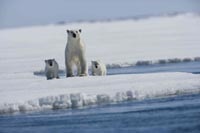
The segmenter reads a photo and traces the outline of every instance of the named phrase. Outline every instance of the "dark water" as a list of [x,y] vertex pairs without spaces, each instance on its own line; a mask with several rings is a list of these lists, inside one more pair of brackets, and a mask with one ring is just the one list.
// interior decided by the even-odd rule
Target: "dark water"
[[164,133],[170,132],[187,133],[200,133],[200,94],[192,94],[190,95],[177,96],[165,98],[150,99],[139,101],[133,101],[110,105],[104,105],[100,106],[69,110],[61,110],[44,112],[40,112],[25,114],[20,114],[12,115],[0,116],[0,132],[4,133],[11,132],[19,133],[34,132],[50,133],[61,132],[61,133],[66,132],[85,133],[83,132],[100,133],[111,132],[115,133],[128,132],[132,133],[133,132]]

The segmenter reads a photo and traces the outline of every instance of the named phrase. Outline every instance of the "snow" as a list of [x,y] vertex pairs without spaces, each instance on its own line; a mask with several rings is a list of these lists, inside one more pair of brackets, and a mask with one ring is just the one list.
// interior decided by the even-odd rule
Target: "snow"
[[91,60],[101,59],[109,67],[132,65],[148,65],[154,63],[158,63],[162,64],[167,63],[194,61],[199,61],[200,41],[199,35],[200,29],[200,16],[197,14],[191,14],[190,13],[171,17],[171,16],[156,17],[147,19],[137,20],[132,20],[105,22],[87,23],[78,23],[62,25],[53,25],[30,27],[15,29],[0,30],[0,104],[0,113],[7,113],[28,111],[37,110],[65,108],[71,108],[108,103],[112,103],[129,100],[149,98],[186,93],[200,92],[200,76],[188,73],[167,73],[118,75],[99,77],[90,76],[86,77],[63,78],[56,80],[48,80],[43,76],[37,76],[33,73],[44,69],[44,60],[50,58],[55,58],[63,71],[64,69],[64,51],[67,39],[66,29],[81,28],[83,31],[82,35],[87,45],[87,59],[89,66]]
[[[43,78],[37,79],[37,77],[33,78],[35,76],[29,75],[21,75],[26,77],[26,79],[17,80],[15,79],[11,79],[9,80],[9,85],[5,85],[8,81],[1,79],[2,86],[0,96],[1,97],[0,104],[0,113],[10,113],[19,111],[21,112],[25,111],[40,110],[49,109],[70,108],[81,107],[91,105],[95,105],[108,103],[112,103],[124,101],[137,99],[152,98],[171,95],[189,93],[193,93],[200,92],[200,75],[196,75],[188,73],[157,73],[155,74],[135,74],[125,75],[103,76],[99,76],[79,77],[64,79],[66,78],[55,80],[44,80]],[[16,75],[10,75],[10,77],[15,76]]]
[[0,30],[0,62],[1,66],[0,73],[8,72],[31,72],[43,69],[44,65],[43,60],[50,58],[55,58],[58,62],[61,68],[64,68],[64,51],[67,40],[67,36],[66,29],[81,28],[83,32],[82,35],[86,45],[88,64],[92,60],[101,60],[107,64],[121,65],[126,64],[134,64],[138,61],[144,60],[153,61],[157,61],[161,59],[167,60],[177,58],[183,59],[184,58],[190,58],[199,57],[200,41],[199,35],[200,27],[200,18],[198,14],[182,14],[174,17],[168,16],[158,17],[140,20],[132,20],[108,22],[100,23],[101,22],[93,23],[79,23],[64,25],[53,25],[21,28],[17,29]]

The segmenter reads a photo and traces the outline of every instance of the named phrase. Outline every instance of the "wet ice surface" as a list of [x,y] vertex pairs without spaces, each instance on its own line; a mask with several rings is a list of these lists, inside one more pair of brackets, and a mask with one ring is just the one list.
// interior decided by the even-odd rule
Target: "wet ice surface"
[[113,132],[117,133],[126,132],[147,132],[151,133],[160,132],[166,133],[164,132],[196,132],[196,133],[200,131],[200,120],[199,122],[200,114],[200,94],[194,94],[192,95],[174,96],[165,98],[151,99],[136,101],[125,102],[117,104],[103,105],[77,109],[67,110],[58,110],[41,112],[27,113],[0,116],[0,132],[18,132],[22,133],[29,132],[41,132],[45,133],[54,132],[98,132],[96,133],[105,132]]

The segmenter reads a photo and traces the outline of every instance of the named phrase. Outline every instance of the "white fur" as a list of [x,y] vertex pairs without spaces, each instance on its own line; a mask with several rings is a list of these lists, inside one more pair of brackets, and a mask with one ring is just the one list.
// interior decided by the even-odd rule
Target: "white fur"
[[[87,76],[87,66],[86,57],[85,52],[86,54],[85,45],[82,40],[80,36],[81,30],[67,30],[68,35],[68,39],[65,51],[65,59],[66,71],[66,75],[67,77],[71,77],[74,76],[74,72],[73,68],[74,64],[77,68],[78,72],[77,71],[78,76]],[[73,35],[77,36],[74,39]]]
[[55,59],[49,59],[52,60],[52,65],[49,64],[47,59],[46,61],[45,59],[45,73],[47,80],[55,78],[59,78],[58,71],[59,71],[59,67],[57,61],[56,63]]
[[105,64],[98,60],[99,61],[94,61],[90,62],[92,63],[92,75],[95,76],[105,76],[107,74],[107,70]]

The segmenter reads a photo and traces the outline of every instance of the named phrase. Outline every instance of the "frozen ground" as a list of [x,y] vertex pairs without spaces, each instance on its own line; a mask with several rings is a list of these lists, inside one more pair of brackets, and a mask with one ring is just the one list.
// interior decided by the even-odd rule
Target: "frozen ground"
[[72,78],[47,81],[44,77],[35,75],[33,73],[44,69],[44,60],[48,58],[55,58],[58,62],[61,69],[64,69],[64,50],[67,39],[66,29],[78,28],[82,28],[83,32],[82,34],[87,46],[87,53],[88,65],[93,60],[99,59],[106,63],[109,68],[117,67],[136,66],[152,64],[160,64],[193,61],[199,61],[200,41],[199,35],[200,29],[200,18],[198,14],[188,14],[190,13],[176,16],[168,16],[158,17],[140,20],[130,20],[113,22],[95,23],[81,23],[65,25],[53,25],[14,29],[0,30],[0,63],[1,67],[0,72],[0,113],[21,111],[66,108],[122,101],[132,99],[137,99],[178,94],[183,93],[188,93],[199,92],[200,86],[200,76],[188,73],[168,73],[146,74],[136,75],[138,74],[122,75],[117,75],[102,77],[92,77]]

